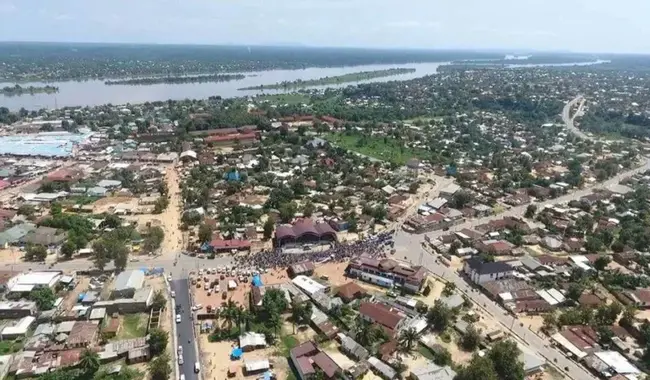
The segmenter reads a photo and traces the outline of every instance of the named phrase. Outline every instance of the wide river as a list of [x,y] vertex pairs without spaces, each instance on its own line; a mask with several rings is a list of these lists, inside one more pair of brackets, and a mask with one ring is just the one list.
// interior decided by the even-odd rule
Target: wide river
[[[342,75],[356,72],[382,70],[393,68],[414,68],[416,72],[354,82],[348,82],[335,85],[315,86],[308,88],[337,88],[362,83],[381,82],[412,79],[436,73],[439,66],[446,62],[422,63],[383,65],[369,65],[327,68],[308,68],[300,70],[277,70],[243,73],[247,78],[230,82],[140,85],[105,85],[103,80],[56,82],[40,83],[42,82],[20,83],[22,87],[51,85],[60,88],[57,94],[40,94],[17,96],[0,96],[0,107],[6,107],[13,111],[23,107],[28,110],[72,106],[96,106],[110,103],[116,105],[130,103],[186,99],[207,98],[211,96],[232,97],[282,93],[287,91],[282,89],[274,90],[251,90],[241,91],[237,88],[273,84],[284,81],[309,80]],[[594,62],[540,65],[510,65],[510,67],[533,66],[555,66],[597,64],[605,61]],[[0,83],[0,87],[13,86],[15,83]]]

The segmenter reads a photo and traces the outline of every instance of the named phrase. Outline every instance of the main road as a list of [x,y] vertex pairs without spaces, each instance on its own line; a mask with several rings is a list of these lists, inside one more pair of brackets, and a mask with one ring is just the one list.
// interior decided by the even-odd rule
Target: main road
[[[433,273],[447,281],[452,282],[475,303],[492,315],[502,326],[516,336],[526,345],[563,371],[565,375],[575,380],[592,379],[597,379],[583,367],[577,363],[569,359],[551,346],[546,338],[539,336],[479,290],[469,285],[454,269],[446,267],[437,261],[433,255],[423,249],[424,235],[410,234],[398,229],[395,236],[396,255],[415,264],[423,265]],[[539,207],[576,200],[598,188],[606,188],[636,174],[650,169],[650,159],[644,157],[644,163],[639,167],[622,173],[589,189],[581,189],[550,201],[537,203]],[[451,231],[474,227],[505,216],[522,216],[528,205],[524,205],[511,208],[498,215],[475,219],[454,226]],[[566,103],[562,113],[562,117],[567,129],[571,132],[584,139],[593,140],[594,138],[583,133],[574,126],[573,120],[575,116],[570,115],[571,109],[576,103],[581,102],[577,115],[584,105],[584,100],[581,95]],[[426,235],[433,239],[448,233],[450,231],[436,231]]]

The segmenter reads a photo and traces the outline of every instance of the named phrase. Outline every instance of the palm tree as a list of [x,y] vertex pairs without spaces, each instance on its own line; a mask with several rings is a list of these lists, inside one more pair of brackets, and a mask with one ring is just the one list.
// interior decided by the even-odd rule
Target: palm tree
[[369,322],[359,317],[358,316],[353,327],[353,331],[355,336],[355,340],[360,344],[365,347],[370,347],[372,346],[385,335],[383,331]]
[[228,326],[228,330],[232,329],[233,323],[237,321],[238,319],[239,310],[236,303],[231,299],[229,299],[225,306],[222,309],[220,313],[221,318],[224,319],[224,323]]
[[415,350],[419,340],[419,335],[414,328],[410,328],[403,330],[400,334],[398,338],[398,348],[401,353],[408,355],[412,354],[414,350]]
[[89,349],[85,349],[80,356],[80,366],[84,371],[94,373],[99,369],[100,365],[100,361],[98,353],[95,352]]

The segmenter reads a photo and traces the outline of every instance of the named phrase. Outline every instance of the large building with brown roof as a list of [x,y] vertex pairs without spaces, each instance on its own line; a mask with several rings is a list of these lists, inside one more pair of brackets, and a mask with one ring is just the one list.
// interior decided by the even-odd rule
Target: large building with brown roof
[[331,357],[319,349],[317,345],[311,340],[293,348],[290,352],[290,358],[296,370],[298,379],[304,380],[315,374],[318,370],[322,371],[325,379],[332,379],[336,378],[342,374],[342,370]]
[[412,266],[401,263],[391,259],[384,259],[380,260],[368,257],[362,256],[350,262],[346,270],[349,275],[374,284],[385,287],[391,287],[396,286],[413,293],[419,293],[426,279],[427,269],[421,266]]
[[324,222],[316,223],[309,219],[300,219],[292,225],[281,225],[276,228],[274,242],[276,247],[293,244],[301,244],[323,242],[329,242],[336,241],[337,237],[336,233],[329,224]]
[[356,299],[360,299],[364,297],[368,294],[364,288],[357,284],[353,282],[349,282],[341,286],[337,290],[336,295],[341,298],[344,302],[349,303]]
[[359,309],[360,316],[364,319],[372,323],[376,323],[384,328],[394,332],[399,329],[405,319],[405,316],[396,310],[386,305],[378,303],[362,302]]

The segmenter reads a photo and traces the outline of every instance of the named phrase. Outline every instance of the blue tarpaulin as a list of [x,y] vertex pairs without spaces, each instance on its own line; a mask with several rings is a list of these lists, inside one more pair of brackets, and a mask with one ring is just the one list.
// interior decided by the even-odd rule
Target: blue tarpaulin
[[264,373],[264,375],[263,379],[266,380],[271,380],[271,373],[272,372],[268,371]]
[[255,275],[252,279],[252,285],[258,287],[263,286],[263,284],[260,275]]
[[243,353],[243,351],[241,348],[237,347],[238,348],[234,348],[231,353],[231,359],[236,360],[240,359]]

